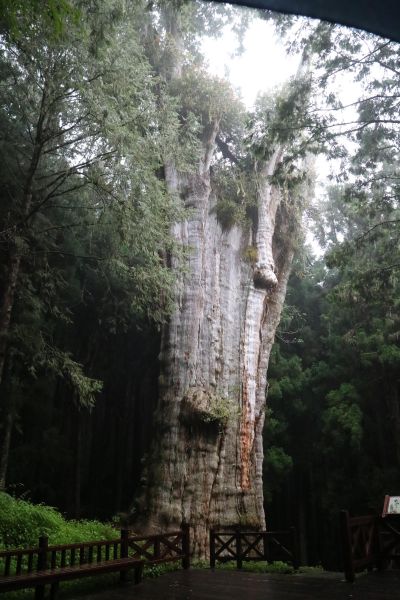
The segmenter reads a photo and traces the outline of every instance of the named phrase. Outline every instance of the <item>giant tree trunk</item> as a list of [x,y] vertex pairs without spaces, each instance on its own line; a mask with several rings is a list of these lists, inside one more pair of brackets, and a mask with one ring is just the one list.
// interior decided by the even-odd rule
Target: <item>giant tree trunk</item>
[[[194,555],[203,557],[208,554],[208,528],[240,525],[257,529],[265,526],[262,479],[263,448],[262,435],[264,419],[267,365],[284,299],[293,253],[293,246],[285,211],[280,208],[280,192],[268,182],[282,154],[278,148],[260,175],[258,229],[255,241],[259,258],[254,266],[244,259],[251,235],[235,226],[228,232],[222,230],[213,211],[215,201],[210,182],[210,162],[217,128],[209,137],[204,156],[197,173],[183,176],[170,165],[166,166],[166,181],[171,194],[185,191],[186,205],[190,207],[190,218],[175,225],[175,237],[187,250],[187,264],[183,274],[177,275],[177,306],[163,334],[161,354],[160,394],[153,451],[149,459],[146,488],[138,508],[145,527],[152,530],[179,527],[183,522],[191,524]],[[178,266],[175,258],[172,267]]]
[[[166,184],[170,194],[185,199],[188,218],[174,226],[176,241],[186,249],[186,263],[182,271],[178,258],[173,257],[171,267],[176,270],[176,307],[163,333],[160,357],[159,401],[156,413],[153,447],[147,462],[147,472],[143,475],[144,490],[135,507],[143,528],[154,530],[179,527],[183,523],[190,523],[193,555],[204,558],[208,552],[208,530],[213,527],[230,527],[240,525],[257,529],[265,527],[262,474],[263,454],[262,434],[264,422],[268,361],[285,296],[294,247],[289,215],[281,200],[281,192],[270,183],[283,156],[283,148],[278,145],[272,149],[269,160],[260,163],[258,170],[258,221],[256,235],[236,226],[225,232],[219,224],[214,210],[216,199],[212,191],[210,169],[220,124],[216,120],[204,128],[202,139],[203,155],[194,173],[180,173],[171,159],[164,165]],[[181,77],[182,48],[179,10],[170,3],[163,7],[168,44],[163,74],[166,82]],[[255,265],[245,258],[257,254]],[[246,252],[249,246],[255,246],[253,253]]]

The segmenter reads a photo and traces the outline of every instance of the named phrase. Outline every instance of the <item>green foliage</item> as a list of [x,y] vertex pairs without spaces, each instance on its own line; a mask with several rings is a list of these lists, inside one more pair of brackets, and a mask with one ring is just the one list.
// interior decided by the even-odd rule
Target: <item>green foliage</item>
[[228,198],[223,198],[225,199],[218,200],[212,212],[215,212],[217,219],[221,226],[224,231],[229,231],[233,226],[237,226],[243,223],[244,217],[243,209],[234,201]]
[[175,571],[181,568],[180,563],[174,562],[167,563],[156,565],[148,565],[144,567],[144,577],[152,578],[156,578],[166,573]]
[[[346,447],[346,442],[352,447],[359,449],[362,437],[362,412],[358,404],[359,398],[356,390],[353,385],[347,383],[343,383],[338,390],[331,390],[327,395],[328,406],[323,416],[323,424],[327,442],[332,438],[333,442],[333,446],[337,449],[343,443]],[[328,444],[329,449],[332,444]]]
[[[295,489],[296,501],[292,502],[291,516],[283,526],[294,523],[298,509],[309,511],[317,519],[324,514],[325,529],[335,533],[338,508],[345,507],[357,514],[380,509],[385,489],[398,489],[395,473],[399,465],[398,419],[386,415],[396,415],[398,352],[397,284],[394,279],[382,289],[378,273],[368,270],[375,259],[374,254],[379,248],[378,244],[369,247],[364,241],[361,247],[348,246],[327,269],[317,263],[300,276],[295,272],[291,278],[287,299],[289,306],[277,335],[278,342],[271,355],[269,371],[269,407],[266,423],[266,484],[265,494],[271,520],[289,491]],[[363,206],[359,211],[344,204],[341,214],[338,203],[337,220],[330,219],[333,235],[325,228],[330,240],[331,254],[347,242],[354,227],[362,228]],[[321,549],[317,547],[319,532],[310,520],[306,525],[310,555],[329,564],[336,560],[328,543]],[[287,456],[292,459],[293,467],[286,470]],[[332,202],[337,202],[339,195],[331,194]],[[315,501],[307,499],[311,492]]]
[[280,477],[285,476],[287,472],[291,470],[293,466],[293,460],[282,448],[274,446],[269,446],[266,456],[266,460],[268,465],[268,469],[269,469],[275,472],[276,476]]
[[246,166],[234,168],[223,164],[219,164],[213,169],[212,180],[212,184],[216,199],[216,203],[211,212],[215,213],[219,223],[224,231],[228,231],[234,226],[249,228],[251,225],[255,230],[258,216],[256,184],[254,174],[249,173]]
[[[174,200],[167,197],[164,185],[157,174],[166,140],[171,140],[173,127],[165,124],[179,122],[171,106],[160,112],[155,104],[157,82],[140,46],[136,20],[139,12],[133,9],[121,13],[114,2],[87,11],[83,6],[79,25],[67,12],[66,3],[51,3],[50,14],[56,5],[68,25],[61,34],[54,37],[44,9],[32,5],[27,11],[38,9],[38,20],[27,25],[23,36],[2,37],[0,67],[3,77],[0,117],[3,132],[0,141],[2,183],[0,189],[2,199],[0,243],[5,255],[0,276],[4,285],[9,275],[6,264],[15,250],[22,254],[17,295],[13,308],[13,326],[7,334],[14,372],[21,380],[46,376],[65,381],[75,401],[86,407],[91,407],[102,388],[101,378],[92,376],[84,351],[80,356],[74,344],[79,313],[95,311],[100,335],[112,335],[136,327],[138,322],[163,323],[172,308],[173,277],[163,258],[175,248],[169,229],[179,213]],[[94,48],[92,43],[108,14],[109,28]],[[25,160],[17,158],[22,151]]]
[[[291,574],[295,573],[294,567],[289,564],[282,561],[275,561],[270,563],[265,561],[243,561],[242,571],[254,573],[267,573],[284,575]],[[237,563],[233,561],[227,561],[218,563],[217,561],[216,568],[220,570],[237,570]]]
[[203,422],[208,423],[217,423],[222,426],[226,426],[228,422],[237,412],[237,408],[235,404],[228,398],[216,396],[211,396],[207,409],[207,412],[203,412],[202,418]]
[[79,12],[76,8],[73,3],[68,0],[0,0],[0,27],[8,34],[17,39],[23,36],[30,23],[36,19],[43,19],[46,23],[55,38],[59,37],[65,32],[66,24],[71,19],[76,23],[79,17]]
[[25,500],[13,498],[4,492],[0,492],[0,548],[30,547],[37,545],[39,536],[44,535],[49,536],[49,544],[63,544],[100,539],[114,539],[116,533],[113,528],[97,521],[67,521],[56,509],[43,505],[35,505]]
[[182,77],[172,83],[171,84],[170,90],[174,96],[178,96],[180,100],[180,117],[184,121],[194,115],[203,131],[214,124],[221,124],[222,128],[230,121],[238,119],[243,112],[243,106],[240,102],[229,84],[225,81],[216,77],[211,77],[204,69],[195,69],[191,68],[184,73]]
[[292,574],[296,571],[295,570],[291,565],[282,561],[275,561],[267,565],[265,570],[267,573],[286,574]]
[[[293,186],[303,181],[305,173],[296,161],[310,153],[320,151],[323,145],[323,119],[315,118],[314,111],[310,109],[310,98],[312,94],[311,79],[309,74],[303,73],[294,78],[273,95],[261,95],[257,100],[254,112],[249,119],[248,126],[249,130],[247,141],[250,150],[256,161],[269,161],[278,146],[285,147],[285,156],[273,180],[277,183],[283,179],[291,181]],[[308,134],[313,131],[312,137]]]
[[[326,542],[321,549],[319,540],[335,535],[338,508],[346,507],[356,514],[381,509],[385,489],[399,490],[396,475],[400,462],[397,376],[399,349],[398,281],[399,247],[398,185],[399,145],[398,112],[399,62],[397,45],[362,32],[355,33],[327,23],[301,23],[283,19],[291,48],[302,51],[313,66],[314,111],[322,116],[306,126],[312,139],[319,140],[329,155],[341,159],[340,183],[328,189],[315,217],[314,231],[325,252],[325,266],[315,263],[301,276],[294,274],[289,285],[288,302],[294,309],[286,310],[277,337],[278,343],[271,355],[269,400],[272,410],[266,426],[266,467],[268,475],[274,471],[268,465],[268,449],[278,447],[293,459],[293,469],[274,478],[266,490],[271,518],[280,517],[285,501],[289,504],[286,526],[298,519],[299,527],[308,538],[309,559],[336,565],[332,550]],[[344,72],[348,83],[353,77],[361,91],[360,98],[347,110],[338,93]],[[259,154],[263,155],[269,137],[263,137],[264,129],[255,127],[255,136],[260,142]],[[343,141],[344,137],[352,142],[351,156]],[[298,513],[308,515],[304,524]]]

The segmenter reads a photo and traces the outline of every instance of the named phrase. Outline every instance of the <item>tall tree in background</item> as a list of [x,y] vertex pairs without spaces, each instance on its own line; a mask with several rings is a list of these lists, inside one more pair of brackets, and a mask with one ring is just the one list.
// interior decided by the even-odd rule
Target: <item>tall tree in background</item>
[[[45,372],[52,373],[65,381],[70,390],[70,398],[79,406],[91,406],[102,383],[84,374],[84,340],[80,341],[81,350],[70,349],[71,336],[66,333],[75,320],[74,307],[88,301],[93,273],[110,295],[98,299],[97,308],[106,327],[113,328],[118,315],[111,311],[112,301],[124,291],[125,321],[143,315],[157,322],[163,319],[170,303],[171,276],[161,256],[171,245],[169,229],[174,209],[157,174],[162,150],[168,135],[163,119],[173,128],[173,111],[158,109],[154,92],[156,81],[137,40],[142,6],[125,13],[122,26],[120,2],[110,2],[93,11],[82,8],[80,25],[67,11],[61,32],[56,37],[46,18],[32,22],[24,12],[16,13],[20,35],[5,32],[1,39],[2,105],[0,117],[2,124],[1,148],[2,164],[1,250],[2,254],[0,322],[0,383],[7,358],[9,377],[3,384],[2,394],[3,430],[0,484],[4,486],[15,407],[11,387],[30,376],[34,379]],[[74,284],[82,288],[75,299],[68,292],[75,273]]]
[[[273,412],[266,430],[266,480],[272,480],[275,489],[268,499],[275,518],[283,527],[295,520],[300,530],[304,558],[336,569],[338,565],[333,543],[325,542],[337,538],[337,508],[347,508],[356,514],[380,510],[385,492],[398,493],[399,445],[399,398],[398,391],[399,341],[398,287],[399,245],[398,210],[399,74],[398,45],[368,34],[321,23],[301,41],[318,64],[320,84],[325,91],[323,108],[329,116],[325,122],[328,155],[342,158],[337,185],[328,189],[315,214],[315,234],[325,253],[326,268],[318,262],[310,269],[299,268],[289,287],[286,327],[278,333],[279,344],[274,350],[271,362],[270,406]],[[347,82],[353,78],[361,95],[349,106],[345,106],[332,82],[343,80],[344,74]]]

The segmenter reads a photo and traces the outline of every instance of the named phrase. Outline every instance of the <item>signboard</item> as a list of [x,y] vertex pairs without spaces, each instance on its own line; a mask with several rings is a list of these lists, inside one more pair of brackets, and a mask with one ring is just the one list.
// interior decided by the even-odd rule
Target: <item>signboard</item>
[[400,496],[392,496],[386,495],[385,497],[382,515],[382,517],[385,517],[389,515],[400,515]]

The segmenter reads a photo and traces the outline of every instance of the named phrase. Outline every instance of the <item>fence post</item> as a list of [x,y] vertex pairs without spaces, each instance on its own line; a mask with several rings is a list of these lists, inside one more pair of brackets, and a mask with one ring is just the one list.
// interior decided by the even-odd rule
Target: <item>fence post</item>
[[242,568],[242,550],[241,537],[241,533],[238,529],[235,535],[236,539],[236,551],[237,557],[236,555],[237,564],[237,568],[240,569]]
[[[40,536],[39,539],[38,548],[38,552],[37,571],[42,571],[47,569],[47,560],[48,536]],[[43,584],[35,586],[35,600],[43,600],[45,593],[45,587]]]
[[267,531],[263,531],[262,533],[263,541],[263,557],[265,561],[270,562],[270,557],[268,539],[268,533]]
[[209,533],[210,537],[210,568],[213,569],[215,568],[216,559],[215,558],[215,532],[213,528],[211,528]]
[[182,532],[182,549],[183,553],[182,564],[183,569],[190,569],[190,528],[189,524],[182,524],[181,528]]
[[376,544],[376,551],[377,555],[376,566],[379,571],[384,571],[383,548],[381,536],[381,528],[384,518],[380,516],[381,517],[376,517],[375,524],[376,529],[375,534],[375,539],[374,543]]
[[344,567],[344,571],[345,577],[347,581],[353,583],[355,578],[354,567],[353,563],[352,550],[352,540],[350,524],[349,512],[343,509],[340,513],[340,519],[341,531],[343,554]]
[[160,538],[158,537],[157,536],[154,540],[154,558],[157,560],[161,558],[161,549]]
[[[129,530],[125,528],[120,530],[120,536],[121,534],[120,543],[120,558],[127,558],[128,556],[129,544],[128,537],[129,539]],[[120,573],[120,581],[124,583],[127,579],[127,570],[121,570]]]
[[290,528],[291,535],[292,555],[292,563],[295,570],[298,570],[300,564],[298,548],[297,532],[295,527],[293,526],[291,527]]

